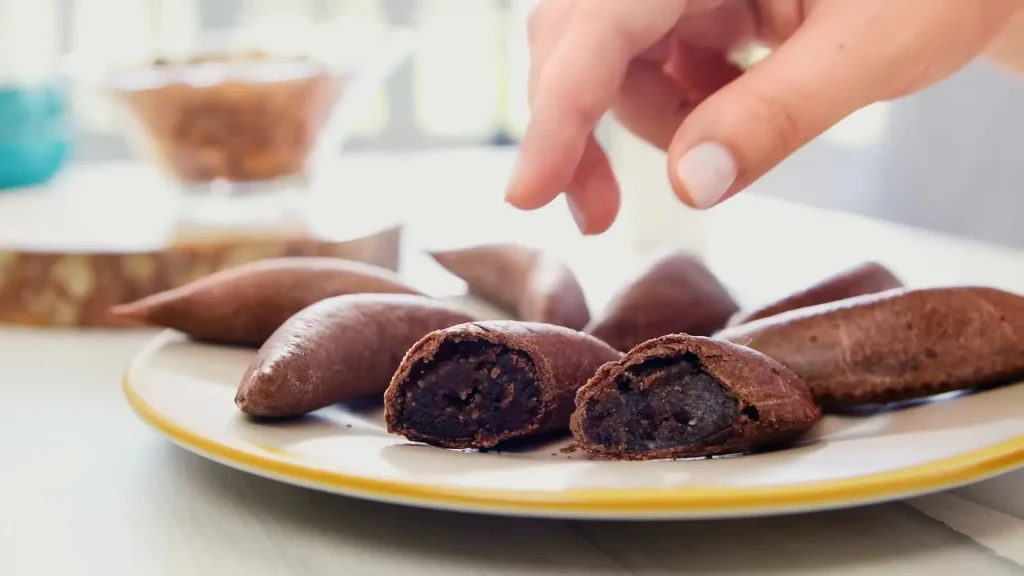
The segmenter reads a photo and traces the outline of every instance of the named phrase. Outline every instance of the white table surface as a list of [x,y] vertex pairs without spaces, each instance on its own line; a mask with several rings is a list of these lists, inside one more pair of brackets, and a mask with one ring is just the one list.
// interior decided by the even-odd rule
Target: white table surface
[[[452,574],[920,574],[1024,574],[1024,471],[944,494],[852,510],[767,519],[676,523],[599,523],[497,518],[420,510],[354,500],[287,486],[222,467],[178,449],[136,420],[120,396],[122,367],[152,333],[36,330],[0,327],[0,575],[46,574],[79,575]],[[748,194],[707,214],[703,250],[710,264],[746,303],[771,297],[860,259],[872,258],[892,266],[910,284],[982,283],[1024,292],[1024,253],[789,204]],[[512,158],[508,153],[462,151],[413,156],[354,156],[345,162],[348,184],[387,189],[406,177],[417,184],[401,203],[413,215],[412,242],[431,244],[511,237],[550,243],[573,260],[595,306],[600,306],[636,259],[629,256],[629,231],[618,226],[608,237],[582,240],[574,237],[562,205],[524,216],[494,205]],[[460,287],[426,262],[411,257],[406,270],[411,279],[441,293]],[[106,169],[109,178],[126,179],[132,169]],[[64,183],[89,179],[73,173]],[[364,208],[384,204],[367,198]],[[666,244],[672,242],[672,229],[665,229]]]

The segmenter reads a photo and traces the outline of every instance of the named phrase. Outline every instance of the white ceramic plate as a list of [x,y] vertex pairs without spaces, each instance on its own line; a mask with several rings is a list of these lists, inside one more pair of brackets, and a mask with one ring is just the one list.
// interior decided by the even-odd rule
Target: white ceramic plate
[[501,452],[452,451],[414,444],[385,432],[380,405],[330,407],[298,421],[269,425],[250,422],[233,405],[236,386],[255,351],[194,343],[170,331],[157,337],[129,366],[123,388],[131,407],[142,419],[176,443],[203,456],[235,468],[291,484],[363,498],[444,509],[544,517],[644,519],[648,518],[710,518],[764,515],[837,508],[903,498],[975,482],[1024,465],[1024,383],[868,416],[827,416],[802,445],[784,451],[714,459],[628,463],[591,460],[579,453],[562,453],[569,439],[558,438]]

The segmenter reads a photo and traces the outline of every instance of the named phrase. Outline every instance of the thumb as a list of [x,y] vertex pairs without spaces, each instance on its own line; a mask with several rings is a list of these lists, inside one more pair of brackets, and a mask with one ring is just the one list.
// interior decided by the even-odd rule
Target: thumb
[[812,139],[864,105],[920,89],[954,72],[977,54],[1006,21],[1006,2],[906,0],[899,2],[867,0],[858,2],[819,3],[798,31],[760,63],[701,103],[681,124],[668,149],[670,180],[679,199],[696,208],[708,208],[741,190]]

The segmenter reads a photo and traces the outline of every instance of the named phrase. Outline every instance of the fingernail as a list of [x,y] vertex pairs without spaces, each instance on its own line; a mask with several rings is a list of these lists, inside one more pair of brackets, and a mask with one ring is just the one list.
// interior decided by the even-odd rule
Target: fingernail
[[677,165],[677,175],[695,207],[703,209],[713,206],[722,198],[737,178],[737,166],[732,154],[722,145],[710,141],[698,145],[687,152]]
[[586,215],[580,207],[575,201],[572,195],[566,193],[566,199],[569,210],[577,227],[582,234],[587,235],[587,228]]

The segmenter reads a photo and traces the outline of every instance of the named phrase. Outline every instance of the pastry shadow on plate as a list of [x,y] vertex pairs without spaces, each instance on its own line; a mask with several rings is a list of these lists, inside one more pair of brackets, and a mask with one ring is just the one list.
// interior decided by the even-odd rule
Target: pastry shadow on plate
[[826,448],[830,442],[828,438],[816,436],[814,427],[805,435],[792,441],[767,444],[752,448],[745,451],[693,458],[682,458],[673,460],[682,462],[706,460],[721,460],[739,458],[745,458],[749,460],[756,457],[771,457],[785,453],[802,456]]
[[379,400],[374,409],[374,401],[367,401],[361,410],[353,410],[343,405],[328,407],[309,414],[284,418],[271,418],[250,416],[238,412],[232,420],[232,431],[239,437],[252,444],[271,451],[289,453],[289,448],[296,444],[342,436],[353,435],[383,438],[398,438],[388,434],[383,426],[383,418]]
[[696,457],[634,461],[611,461],[595,458],[572,470],[564,481],[566,485],[582,488],[607,488],[609,478],[614,478],[614,488],[619,489],[647,489],[672,488],[681,489],[712,486],[720,488],[743,487],[745,478],[752,476],[787,476],[795,461],[809,457],[810,453],[827,448],[828,441],[809,441],[805,443],[780,446],[770,449],[731,453],[707,457]]
[[[533,460],[547,463],[567,460],[581,462],[610,462],[587,453],[576,447],[570,434],[562,431],[558,431],[534,437],[519,439],[506,442],[494,448],[485,450],[467,449],[460,450],[440,448],[418,443],[403,443],[382,447],[382,457],[398,467],[405,467],[410,471],[421,471],[422,461],[418,458],[445,453],[456,455],[455,457],[471,457],[483,455],[508,459],[511,466],[520,467],[523,460]],[[651,460],[655,462],[690,462],[708,460],[718,460],[761,455],[769,455],[774,453],[799,450],[805,452],[824,448],[828,443],[828,439],[808,437],[791,442],[764,446],[747,451],[704,457]],[[438,469],[450,469],[450,464],[446,464]],[[409,457],[413,454],[417,455],[415,463]],[[636,461],[625,464],[635,466]]]
[[829,438],[815,436],[815,429],[822,424],[819,422],[816,426],[809,431],[806,435],[789,442],[782,442],[764,445],[741,453],[720,455],[712,457],[712,459],[720,458],[744,456],[748,457],[757,456],[773,455],[784,452],[806,454],[810,452],[821,450],[826,448],[829,443]]
[[[459,467],[467,458],[477,459],[477,463],[486,458],[486,472],[514,471],[519,472],[535,467],[548,466],[556,461],[552,458],[512,458],[488,452],[482,452],[472,449],[448,449],[413,443],[397,443],[381,447],[379,454],[382,459],[398,470],[421,478],[428,477],[450,477],[458,473]],[[484,471],[483,467],[477,471]]]
[[566,430],[556,430],[533,436],[513,439],[501,443],[493,448],[482,450],[480,452],[502,455],[517,456],[532,456],[549,457],[554,456],[567,457],[573,454],[583,454],[574,450],[570,452],[566,449],[575,445],[571,434]]
[[[518,466],[522,464],[511,464],[516,461],[533,460],[549,462],[555,459],[578,459],[583,453],[574,449],[573,439],[568,431],[553,431],[531,437],[509,440],[489,449],[454,449],[438,447],[416,442],[404,441],[384,448],[382,454],[387,460],[394,454],[402,454],[401,459],[406,454],[428,455],[432,454],[437,455],[450,454],[458,458],[478,456],[484,456],[491,459],[498,458],[508,460],[510,465]],[[403,437],[391,435],[395,438]]]
[[[707,456],[668,458],[625,462],[626,466],[644,462],[653,462],[670,463],[677,462],[682,464],[696,462],[730,460],[742,458],[749,462],[752,458],[757,457],[773,456],[781,453],[804,454],[826,448],[829,443],[829,438],[813,436],[815,429],[811,429],[807,436],[791,441],[765,445],[743,451],[731,452]],[[595,461],[612,461],[593,456],[584,456],[580,459],[589,459]]]
[[252,417],[239,412],[231,419],[231,431],[240,438],[252,444],[287,452],[288,445],[310,440],[327,438],[345,434],[348,429],[343,426],[339,427],[337,423],[318,413],[313,413],[295,417],[281,418]]
[[354,416],[378,423],[381,427],[385,426],[384,415],[384,405],[382,396],[371,396],[337,404],[327,410],[341,410]]
[[826,441],[845,441],[868,437],[891,436],[920,433],[931,430],[955,430],[987,425],[997,421],[1020,418],[1020,407],[1024,402],[1024,384],[1017,378],[971,389],[951,392],[930,397],[886,405],[866,406],[826,415],[811,433]]
[[867,417],[915,408],[920,406],[952,401],[967,397],[1017,385],[1024,385],[1020,376],[1017,376],[970,388],[952,391],[934,395],[889,403],[869,404],[858,406],[829,408],[828,413],[833,415]]

